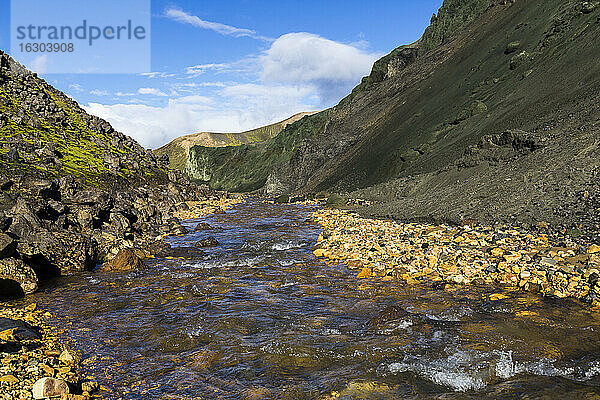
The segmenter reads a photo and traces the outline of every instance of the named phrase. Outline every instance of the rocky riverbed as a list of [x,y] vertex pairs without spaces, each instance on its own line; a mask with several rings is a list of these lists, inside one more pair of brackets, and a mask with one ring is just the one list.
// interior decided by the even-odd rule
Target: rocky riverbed
[[566,237],[544,233],[544,225],[536,233],[514,227],[495,228],[490,226],[456,226],[406,223],[362,218],[348,211],[332,209],[319,209],[311,217],[325,228],[313,253],[317,256],[343,261],[350,267],[359,270],[358,278],[397,281],[410,285],[425,282],[437,281],[441,284],[461,285],[472,284],[500,284],[519,288],[528,291],[561,298],[570,297],[579,299],[593,307],[598,307],[600,298],[600,245],[591,243],[577,243]]
[[[15,306],[11,303],[0,303],[0,400],[32,399],[44,393],[53,393],[65,399],[80,400],[91,398],[98,389],[98,384],[82,372],[82,359],[80,353],[66,344],[64,332],[69,329],[52,324],[56,322],[51,313],[38,309],[35,302],[25,306]],[[201,218],[211,214],[220,214],[243,200],[241,196],[228,197],[215,195],[211,198],[182,202],[168,210],[174,229],[169,228],[166,235],[159,235],[154,242],[155,247],[150,249],[151,242],[147,240],[127,241],[126,239],[100,240],[97,244],[116,250],[105,252],[94,264],[103,261],[107,261],[105,269],[110,269],[111,262],[117,253],[128,251],[133,255],[131,259],[124,259],[132,265],[119,265],[119,270],[134,270],[137,266],[144,265],[143,257],[152,257],[156,254],[169,257],[171,247],[162,240],[168,233],[179,234],[187,233],[188,229],[179,223],[179,219]],[[0,261],[4,265],[14,260],[21,268],[26,266],[20,259],[18,251],[25,242],[18,243],[18,237],[5,247],[14,247],[9,257]],[[36,216],[31,208],[21,203],[28,213],[16,216],[17,220],[23,217]],[[31,274],[31,289],[36,291],[39,285],[34,270]],[[15,237],[9,233],[3,235],[11,239]],[[100,232],[101,235],[108,236],[107,232]],[[93,194],[87,191],[89,197]],[[55,251],[64,251],[59,248]],[[25,280],[22,285],[28,284]]]

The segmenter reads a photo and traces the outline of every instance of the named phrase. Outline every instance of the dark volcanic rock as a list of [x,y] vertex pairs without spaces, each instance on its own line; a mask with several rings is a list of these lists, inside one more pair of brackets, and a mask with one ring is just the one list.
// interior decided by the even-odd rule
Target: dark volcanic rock
[[194,227],[194,232],[209,230],[211,230],[216,229],[209,224],[204,222],[200,222],[202,223],[197,224],[195,228]]
[[59,232],[54,232],[44,231],[21,238],[17,248],[18,252],[39,268],[57,268],[61,275],[92,269],[96,265],[97,259],[97,250],[96,245],[88,236],[67,231]]
[[8,258],[6,259],[0,260],[0,293],[0,297],[4,297],[4,293],[8,297],[15,297],[9,292],[13,292],[15,287],[14,283],[17,283],[21,289],[23,294],[29,294],[37,290],[37,276],[34,270],[29,266],[24,264],[21,260],[13,258]]
[[41,339],[42,336],[38,327],[33,326],[26,322],[21,320],[15,320],[7,318],[0,317],[0,331],[12,329],[16,329],[13,334],[15,338],[21,341],[24,340]]
[[0,259],[11,257],[15,253],[17,246],[17,242],[10,236],[4,233],[0,233]]

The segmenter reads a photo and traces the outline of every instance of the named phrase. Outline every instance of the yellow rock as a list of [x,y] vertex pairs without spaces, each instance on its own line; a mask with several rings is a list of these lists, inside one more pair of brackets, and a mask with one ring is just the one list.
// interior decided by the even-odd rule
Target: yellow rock
[[491,254],[496,257],[502,256],[504,252],[504,250],[500,248],[495,248],[491,250]]
[[372,272],[370,268],[366,267],[361,270],[361,271],[357,276],[357,278],[362,279],[366,278],[370,278],[372,276]]
[[587,250],[588,255],[589,254],[593,254],[600,253],[600,246],[593,244],[595,245],[591,245]]
[[0,332],[0,340],[7,341],[11,340],[13,339],[13,335],[17,328],[12,328]]
[[529,316],[534,316],[538,315],[537,313],[530,311],[519,311],[515,313],[515,315],[520,317]]
[[10,386],[19,382],[19,379],[17,378],[13,375],[5,375],[1,377],[0,378],[0,382],[7,382]]
[[510,262],[519,260],[521,258],[521,254],[517,253],[512,253],[510,254],[506,254],[503,256],[506,261]]
[[315,250],[314,249],[313,254],[317,257],[324,257],[326,252],[325,251],[325,250],[320,248]]
[[490,295],[489,299],[492,301],[496,301],[508,298],[509,297],[505,295],[500,293],[498,293]]

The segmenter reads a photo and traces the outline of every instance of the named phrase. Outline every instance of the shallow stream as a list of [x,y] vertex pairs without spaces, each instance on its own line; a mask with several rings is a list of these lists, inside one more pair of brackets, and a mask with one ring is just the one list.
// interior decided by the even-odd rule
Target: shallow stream
[[[190,252],[187,258],[151,259],[148,270],[128,273],[94,272],[56,280],[32,299],[57,317],[56,325],[64,326],[75,346],[84,352],[86,368],[105,389],[105,399],[163,399],[186,398],[217,399],[332,399],[470,399],[563,398],[600,399],[600,315],[569,301],[554,301],[519,292],[503,292],[509,297],[491,302],[488,295],[501,292],[500,288],[452,287],[443,290],[437,285],[405,287],[397,283],[356,279],[356,273],[343,265],[315,259],[311,251],[321,228],[308,221],[311,206],[270,204],[251,199],[224,214],[201,219],[220,230],[204,231],[170,239],[171,245],[192,247],[201,239],[213,235],[221,245]],[[191,229],[201,220],[187,221]]]

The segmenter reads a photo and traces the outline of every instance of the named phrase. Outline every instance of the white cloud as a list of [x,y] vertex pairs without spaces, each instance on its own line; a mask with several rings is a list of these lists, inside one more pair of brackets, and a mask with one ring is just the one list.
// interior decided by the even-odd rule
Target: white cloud
[[69,89],[70,89],[74,92],[78,93],[83,91],[84,90],[82,86],[78,84],[74,83],[76,84],[73,84],[69,85]]
[[161,96],[163,97],[168,96],[167,94],[156,88],[139,88],[138,90],[138,94],[146,95]]
[[207,72],[222,73],[228,73],[247,74],[252,72],[256,73],[256,59],[248,58],[229,63],[222,63],[202,64],[191,66],[186,68],[186,74],[190,77],[196,77]]
[[107,96],[110,94],[107,91],[98,89],[94,89],[90,91],[90,94],[97,96]]
[[260,76],[263,81],[269,83],[275,82],[296,85],[311,85],[315,87],[323,101],[327,103],[338,100],[350,91],[360,80],[364,76],[369,74],[374,61],[382,55],[365,51],[364,43],[359,47],[337,42],[309,33],[289,33],[278,38],[260,58],[262,70]]
[[197,16],[187,13],[184,11],[174,8],[170,8],[165,11],[165,16],[178,22],[195,26],[204,29],[211,30],[222,35],[237,37],[249,37],[266,41],[270,41],[271,39],[259,35],[253,30],[243,28],[239,28],[232,26],[220,23],[203,20]]
[[44,74],[47,70],[48,55],[41,55],[37,57],[31,62],[31,63],[29,67],[30,70],[39,74]]
[[[85,107],[87,111],[109,121],[117,129],[135,138],[145,147],[156,148],[179,136],[202,131],[223,132],[239,132],[282,120],[298,112],[322,109],[332,105],[350,92],[363,76],[369,74],[373,63],[380,55],[368,52],[365,42],[350,44],[339,43],[310,33],[291,33],[282,36],[273,42],[269,49],[259,54],[229,63],[200,64],[186,68],[185,75],[188,79],[171,81],[164,92],[156,88],[141,88],[135,93],[116,93],[121,99],[115,98],[119,104],[107,105],[92,103]],[[192,78],[208,72],[223,73],[243,83],[227,82],[195,82]],[[135,104],[140,94],[163,96],[163,106]],[[169,93],[170,99],[164,96]]]
[[109,121],[115,129],[133,137],[146,147],[156,148],[179,136],[202,131],[225,132],[239,132],[282,120],[298,112],[315,109],[314,105],[306,104],[302,99],[310,92],[305,89],[280,86],[269,87],[253,84],[243,84],[227,87],[221,91],[219,101],[205,96],[193,95],[168,100],[166,106],[160,107],[138,104],[123,104],[105,105],[93,102],[84,107],[86,111]]
[[157,78],[166,78],[173,77],[176,75],[164,72],[149,72],[147,73],[141,73],[138,75],[152,79]]

